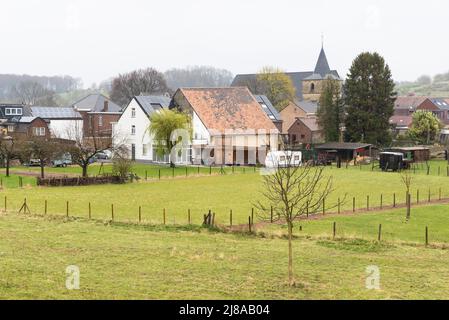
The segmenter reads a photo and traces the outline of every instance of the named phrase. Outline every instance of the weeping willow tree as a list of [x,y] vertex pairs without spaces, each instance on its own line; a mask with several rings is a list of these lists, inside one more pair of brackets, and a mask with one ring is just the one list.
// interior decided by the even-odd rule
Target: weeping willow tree
[[190,118],[187,114],[174,110],[163,109],[161,111],[153,113],[150,118],[150,124],[148,128],[149,133],[155,142],[156,146],[156,152],[159,156],[163,157],[171,154],[170,164],[173,168],[175,165],[174,160],[175,152],[177,151],[175,147],[180,143],[184,143],[189,139],[191,134]]

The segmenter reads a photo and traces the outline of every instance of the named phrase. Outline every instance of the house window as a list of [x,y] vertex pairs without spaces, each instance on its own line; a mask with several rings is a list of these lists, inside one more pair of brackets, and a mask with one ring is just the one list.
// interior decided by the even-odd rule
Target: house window
[[134,108],[132,108],[131,113],[131,117],[134,118],[136,117],[136,109]]
[[98,123],[101,128],[103,125],[103,117],[100,115],[98,119]]
[[301,139],[305,139],[305,135],[303,133],[301,136]]
[[131,135],[135,135],[136,133],[136,129],[135,125],[132,125],[131,130]]
[[13,125],[9,125],[7,128],[7,131],[10,132],[14,132],[14,126]]
[[6,108],[5,111],[5,115],[10,115],[8,116],[15,115],[22,115],[22,108]]
[[34,127],[33,130],[33,135],[36,136],[45,136],[46,132],[45,127]]
[[143,148],[142,152],[143,156],[147,156],[149,152],[148,144],[143,144]]

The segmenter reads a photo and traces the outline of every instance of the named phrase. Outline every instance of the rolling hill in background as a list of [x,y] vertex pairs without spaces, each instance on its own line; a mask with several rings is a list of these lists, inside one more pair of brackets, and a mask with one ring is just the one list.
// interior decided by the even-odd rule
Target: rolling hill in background
[[396,83],[396,88],[398,95],[402,96],[409,95],[425,96],[440,97],[449,97],[449,71],[448,73],[436,75],[433,79],[428,76],[422,76],[413,82],[402,82]]

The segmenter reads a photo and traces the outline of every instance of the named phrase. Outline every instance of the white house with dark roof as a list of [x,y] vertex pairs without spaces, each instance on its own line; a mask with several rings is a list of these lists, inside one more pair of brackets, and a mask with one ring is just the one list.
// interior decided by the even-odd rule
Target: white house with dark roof
[[64,139],[72,139],[75,137],[81,137],[83,133],[83,119],[80,113],[73,108],[69,107],[52,107],[34,106],[30,106],[31,113],[34,117],[38,117],[46,120],[49,124],[48,126],[52,137]]
[[149,133],[148,128],[150,124],[150,117],[154,112],[158,112],[162,109],[168,109],[170,102],[170,98],[165,96],[135,96],[125,108],[117,122],[112,125],[113,129],[114,144],[125,142],[130,152],[130,157],[134,160],[140,161],[163,162],[168,159],[161,159],[157,156],[156,151]]

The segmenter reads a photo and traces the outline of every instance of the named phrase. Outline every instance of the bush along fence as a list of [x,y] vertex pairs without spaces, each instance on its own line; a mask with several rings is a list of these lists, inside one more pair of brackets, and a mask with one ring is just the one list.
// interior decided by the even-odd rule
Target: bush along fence
[[116,184],[125,182],[125,179],[118,176],[112,176],[82,177],[62,177],[58,178],[54,177],[50,178],[44,178],[37,177],[37,185],[40,186],[54,187],[67,186],[82,186],[89,185],[108,184],[112,183]]
[[[228,213],[217,214],[213,209],[205,212],[196,212],[194,217],[191,209],[185,210],[185,219],[179,213],[170,215],[166,208],[160,209],[160,213],[152,211],[150,217],[143,209],[142,205],[138,206],[134,216],[128,207],[124,216],[111,202],[109,212],[103,208],[94,212],[94,207],[91,202],[86,203],[86,207],[82,214],[77,215],[72,212],[71,202],[66,200],[61,203],[52,203],[53,207],[58,207],[57,212],[51,215],[99,221],[105,221],[129,224],[158,225],[164,226],[169,225],[194,225],[193,219],[199,225],[211,228],[217,228],[232,232],[243,232],[254,233],[258,227],[274,223],[279,224],[283,223],[279,216],[273,216],[273,208],[271,212],[271,216],[266,220],[255,221],[258,215],[254,208],[249,211],[247,222],[243,222],[241,214],[239,223],[235,224],[235,212],[231,208]],[[365,212],[374,212],[388,209],[405,208],[406,204],[398,201],[397,193],[393,193],[390,204],[384,202],[384,194],[379,195],[377,203],[373,203],[374,197],[366,196],[361,206],[356,197],[345,197],[345,203],[339,197],[336,204],[328,205],[332,210],[326,210],[326,200],[321,212],[302,216],[299,223],[310,218],[316,219],[327,215],[351,214]],[[19,206],[10,210],[10,200],[4,195],[3,204],[3,212],[17,212],[21,214],[49,215],[50,204],[48,200],[42,200],[42,204],[36,210],[36,200],[33,208],[25,197]],[[437,197],[433,197],[429,189],[425,199],[420,199],[420,191],[416,189],[416,197],[412,199],[411,194],[407,196],[413,205],[436,203],[443,201],[448,202],[449,198],[442,198],[442,188],[438,188]],[[337,233],[336,222],[332,226],[332,237],[335,238]],[[377,241],[382,240],[382,225],[379,226]],[[426,226],[426,245],[429,244],[428,228]],[[302,225],[298,229],[302,231]]]

